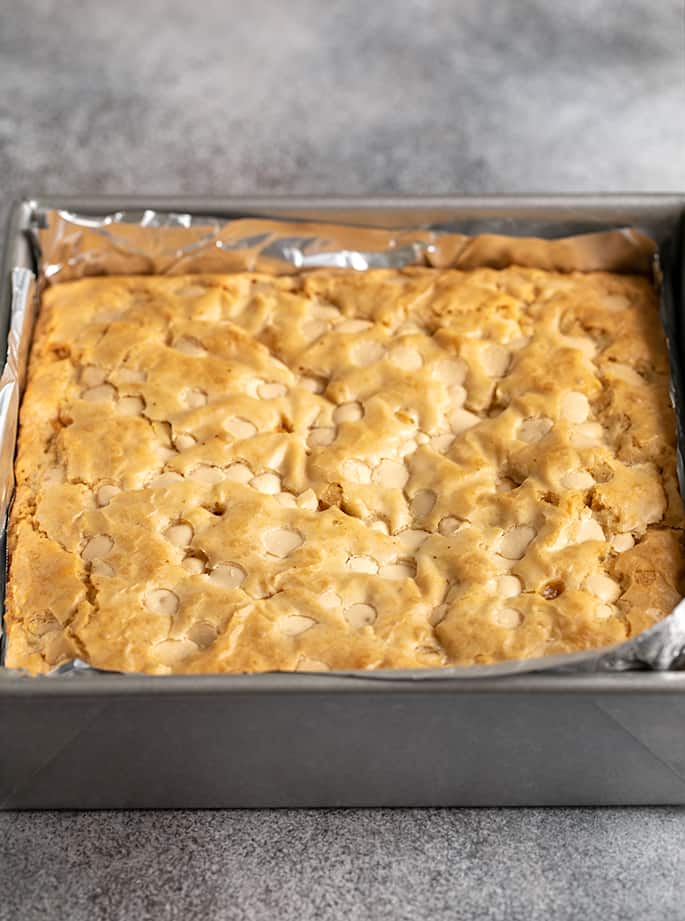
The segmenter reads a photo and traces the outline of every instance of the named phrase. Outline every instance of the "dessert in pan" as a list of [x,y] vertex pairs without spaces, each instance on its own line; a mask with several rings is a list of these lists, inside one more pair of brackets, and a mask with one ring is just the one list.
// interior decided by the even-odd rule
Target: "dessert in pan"
[[566,274],[515,267],[501,269],[322,270],[287,277],[253,274],[92,278],[55,285],[43,295],[20,418],[16,495],[10,519],[6,665],[41,673],[75,657],[104,669],[155,673],[430,668],[528,658],[595,648],[623,641],[667,616],[681,597],[683,509],[675,478],[675,422],[668,395],[669,368],[656,291],[646,278],[597,272]]

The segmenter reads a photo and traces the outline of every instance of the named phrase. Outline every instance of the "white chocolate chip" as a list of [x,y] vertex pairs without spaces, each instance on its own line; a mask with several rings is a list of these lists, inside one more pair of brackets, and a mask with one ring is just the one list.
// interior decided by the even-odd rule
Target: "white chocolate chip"
[[588,489],[594,485],[595,481],[591,474],[584,470],[573,470],[566,473],[561,479],[561,484],[566,488],[576,490],[583,490]]
[[343,611],[344,616],[353,629],[360,629],[375,622],[377,615],[376,609],[372,605],[365,603],[356,603],[351,605]]
[[560,412],[562,417],[568,422],[575,424],[582,424],[586,421],[590,412],[590,407],[588,399],[585,394],[575,391],[571,391],[564,394],[560,402]]
[[491,615],[492,622],[498,626],[507,629],[513,629],[519,626],[522,622],[523,618],[520,612],[515,609],[509,607],[505,607],[494,610]]
[[81,383],[87,388],[95,388],[104,383],[106,376],[106,372],[102,369],[93,365],[89,365],[84,368],[81,374]]
[[265,473],[254,477],[251,481],[249,485],[260,493],[267,495],[277,495],[281,490],[281,480],[279,476],[272,473]]
[[367,321],[358,319],[345,319],[335,325],[335,332],[339,333],[350,334],[358,333],[370,329],[373,324]]
[[515,560],[523,558],[529,545],[536,536],[536,531],[530,526],[523,525],[515,527],[502,535],[499,552],[504,559]]
[[217,640],[217,629],[211,624],[203,621],[199,621],[191,625],[187,631],[187,638],[199,648],[204,649],[212,645]]
[[318,499],[313,489],[309,488],[301,493],[297,498],[297,506],[302,509],[308,511],[316,511],[318,508]]
[[383,459],[373,471],[373,481],[385,488],[393,488],[402,489],[406,484],[409,478],[409,472],[404,464],[400,462],[388,459]]
[[520,579],[513,575],[508,574],[500,576],[495,580],[495,588],[498,595],[504,599],[519,596],[522,590],[522,585]]
[[330,325],[325,320],[319,319],[307,319],[302,323],[300,328],[303,338],[308,342],[312,342],[316,340],[326,333]]
[[191,408],[200,408],[208,404],[208,396],[206,392],[196,387],[185,392],[185,403]]
[[610,603],[616,601],[619,597],[621,593],[621,587],[616,581],[603,574],[595,573],[587,577],[584,584],[586,590],[604,602]]
[[279,398],[286,396],[288,389],[285,385],[279,382],[266,382],[258,385],[257,390],[257,394],[261,399],[268,400]]
[[184,354],[194,357],[200,357],[206,355],[207,351],[198,340],[191,337],[180,337],[174,344],[174,348]]
[[378,573],[379,567],[377,562],[373,558],[366,556],[361,555],[357,556],[352,556],[347,559],[346,566],[350,571],[370,574],[374,574]]
[[209,581],[225,589],[234,589],[240,587],[246,577],[246,571],[240,566],[233,563],[219,563],[213,568],[208,577]]
[[192,556],[188,556],[182,561],[182,565],[185,570],[191,574],[202,574],[205,570],[205,566],[203,561],[198,557]]
[[186,433],[180,433],[174,437],[174,445],[179,452],[192,449],[197,444],[195,437]]
[[303,615],[295,614],[281,616],[276,620],[276,625],[280,632],[287,636],[297,636],[305,632],[316,625],[317,622],[312,618]]
[[148,485],[152,488],[160,488],[170,486],[176,483],[183,482],[184,478],[178,472],[168,471],[153,479]]
[[462,385],[455,385],[448,388],[447,393],[451,407],[455,409],[462,407],[467,397],[467,391]]
[[253,477],[253,473],[249,467],[245,464],[240,462],[230,464],[226,469],[225,472],[226,479],[238,483],[247,484]]
[[481,362],[486,373],[489,377],[496,378],[501,378],[506,374],[511,360],[511,356],[508,350],[497,344],[488,344],[483,349],[481,353]]
[[612,548],[615,552],[620,553],[624,552],[632,548],[635,542],[632,534],[628,533],[614,535],[612,542]]
[[344,477],[351,482],[362,484],[371,484],[371,470],[364,462],[354,459],[346,459],[341,466],[341,470]]
[[307,439],[309,447],[321,447],[330,445],[334,441],[336,432],[335,428],[329,427],[320,427],[318,428],[313,428],[310,432]]
[[605,535],[599,523],[593,518],[587,518],[576,523],[570,528],[572,543],[578,544],[590,541],[605,541]]
[[459,528],[461,524],[461,521],[455,517],[451,516],[444,517],[439,523],[438,530],[442,535],[447,536],[456,532]]
[[262,542],[267,552],[268,553],[279,558],[284,558],[303,544],[304,539],[300,533],[294,530],[285,528],[278,528],[267,532],[263,535]]
[[517,436],[519,440],[529,443],[535,443],[541,440],[553,427],[553,421],[546,417],[529,417],[522,422],[519,428]]
[[126,416],[140,416],[145,408],[145,402],[140,396],[125,396],[120,399],[117,405],[118,412]]
[[230,418],[224,422],[224,429],[236,439],[247,439],[256,435],[257,431],[256,426],[251,422],[241,418]]
[[295,670],[299,672],[323,672],[330,671],[329,665],[319,660],[304,656],[301,656],[296,663]]
[[195,482],[210,485],[214,485],[224,480],[224,472],[218,467],[206,464],[199,464],[186,474],[187,478]]
[[89,402],[113,402],[116,396],[116,389],[109,384],[102,384],[86,390],[82,393],[82,400]]
[[175,546],[180,547],[185,547],[191,542],[193,535],[193,529],[188,523],[181,523],[171,526],[164,532],[167,540]]
[[605,620],[614,615],[614,610],[609,604],[603,603],[596,606],[594,610],[595,616],[599,619]]
[[473,413],[462,408],[457,408],[450,412],[448,419],[452,432],[456,435],[460,434],[474,427],[480,422],[480,418]]
[[147,590],[144,596],[144,602],[147,608],[154,613],[172,616],[176,613],[179,607],[179,597],[172,591],[164,588]]
[[365,367],[381,359],[385,352],[383,346],[378,342],[371,340],[363,340],[355,343],[352,349],[353,358],[356,364],[361,367]]
[[415,565],[409,562],[401,561],[396,563],[386,564],[380,568],[379,575],[384,578],[391,580],[401,580],[414,578],[416,571]]
[[376,531],[385,535],[389,535],[389,529],[387,524],[383,521],[379,519],[379,520],[374,521],[369,525],[370,529]]
[[330,588],[327,588],[319,597],[319,602],[323,608],[328,610],[340,607],[342,602],[340,596]]
[[100,534],[93,537],[87,542],[81,554],[82,559],[86,562],[91,562],[105,556],[110,552],[114,545],[113,541],[109,536]]
[[454,442],[455,438],[454,434],[451,433],[447,434],[441,434],[430,437],[430,447],[438,453],[444,453],[448,451]]
[[302,376],[299,381],[300,386],[312,393],[319,394],[324,392],[326,385],[325,379],[319,377],[307,376]]
[[425,489],[417,492],[411,500],[410,506],[413,514],[416,518],[421,518],[429,514],[432,510],[436,501],[436,494],[431,490]]
[[333,413],[333,420],[338,424],[345,422],[353,422],[359,420],[363,417],[364,413],[362,405],[358,401],[353,401],[341,405],[336,408]]
[[101,559],[95,559],[92,563],[91,570],[94,575],[110,577],[114,576],[115,572],[112,566],[103,560]]
[[297,502],[296,498],[292,493],[286,492],[281,492],[274,497],[277,502],[284,507],[289,508],[297,508]]
[[430,536],[428,531],[417,529],[406,529],[398,534],[398,539],[404,550],[410,554],[416,551],[425,541]]
[[155,645],[153,651],[155,656],[160,663],[169,667],[173,667],[183,662],[199,650],[197,645],[187,638],[176,640],[165,640]]
[[410,372],[418,371],[424,362],[420,353],[415,347],[407,345],[399,345],[392,349],[389,354],[389,358],[392,363],[403,370]]
[[142,370],[124,367],[117,370],[117,378],[123,383],[143,383],[146,379],[146,374]]
[[398,452],[401,457],[405,457],[409,455],[414,453],[417,449],[418,445],[416,441],[411,439],[406,442],[399,447]]
[[608,362],[602,369],[607,377],[619,379],[633,386],[643,386],[645,382],[641,376],[630,366],[624,363],[614,362]]
[[593,447],[601,445],[604,439],[604,431],[600,423],[587,422],[576,426],[570,431],[570,441],[576,447]]
[[465,362],[457,357],[450,359],[442,359],[438,361],[433,365],[433,369],[439,379],[443,381],[447,386],[462,385],[466,377],[468,368]]
[[120,488],[113,485],[105,484],[98,489],[96,496],[97,505],[101,507],[108,505],[112,498],[121,492]]

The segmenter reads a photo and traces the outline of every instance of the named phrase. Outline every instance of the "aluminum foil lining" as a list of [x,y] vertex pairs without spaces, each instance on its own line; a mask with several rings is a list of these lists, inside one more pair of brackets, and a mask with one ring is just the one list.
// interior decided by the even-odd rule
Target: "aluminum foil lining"
[[[86,275],[212,273],[250,270],[279,275],[325,267],[351,268],[361,271],[379,267],[398,267],[410,264],[467,268],[482,266],[500,267],[515,264],[561,271],[599,270],[645,274],[661,279],[654,241],[634,228],[615,229],[559,239],[516,238],[485,234],[471,237],[434,227],[391,231],[366,227],[242,218],[231,220],[146,210],[93,217],[62,211],[44,211],[33,232],[42,284],[56,284]],[[501,676],[536,671],[588,672],[678,668],[685,659],[685,599],[667,618],[627,642],[597,650],[486,665],[433,669],[335,672],[336,676],[370,679],[422,681]],[[19,403],[35,313],[35,278],[29,270],[17,267],[12,274],[13,290],[7,360],[0,381],[0,514],[5,523],[14,485],[13,468]],[[676,318],[681,309],[679,290],[665,271],[662,286],[662,317],[671,355],[672,389],[678,422],[678,466],[684,470],[682,436],[685,427],[685,398],[676,338]],[[58,666],[48,677],[97,675],[100,671],[77,659]]]

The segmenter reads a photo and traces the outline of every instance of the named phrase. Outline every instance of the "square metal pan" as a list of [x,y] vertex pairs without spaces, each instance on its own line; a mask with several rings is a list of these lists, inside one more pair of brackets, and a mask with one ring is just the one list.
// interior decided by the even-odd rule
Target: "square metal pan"
[[[531,674],[507,677],[414,682],[290,674],[199,676],[74,675],[31,679],[0,671],[0,808],[536,805],[685,803],[685,673]],[[678,233],[685,195],[377,199],[273,198],[230,199],[139,197],[96,198],[48,197],[18,203],[11,212],[2,264],[0,295],[0,351],[4,356],[9,313],[9,269],[33,264],[25,230],[36,206],[99,214],[126,209],[187,211],[230,217],[253,215],[313,218],[391,226],[449,222],[470,233],[487,230],[516,234],[556,235],[631,224],[645,229],[659,241]]]

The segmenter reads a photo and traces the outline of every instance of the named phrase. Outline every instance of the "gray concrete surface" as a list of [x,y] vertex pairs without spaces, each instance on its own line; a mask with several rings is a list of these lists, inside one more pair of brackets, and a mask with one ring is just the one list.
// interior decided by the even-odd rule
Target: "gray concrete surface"
[[[506,2],[423,0],[377,3],[310,0],[225,2],[28,0],[0,4],[0,217],[12,197],[29,192],[358,193],[683,190],[685,186],[683,11],[680,0],[513,0]],[[0,814],[0,919],[137,919],[466,919],[685,918],[685,812],[676,809],[264,812]]]

